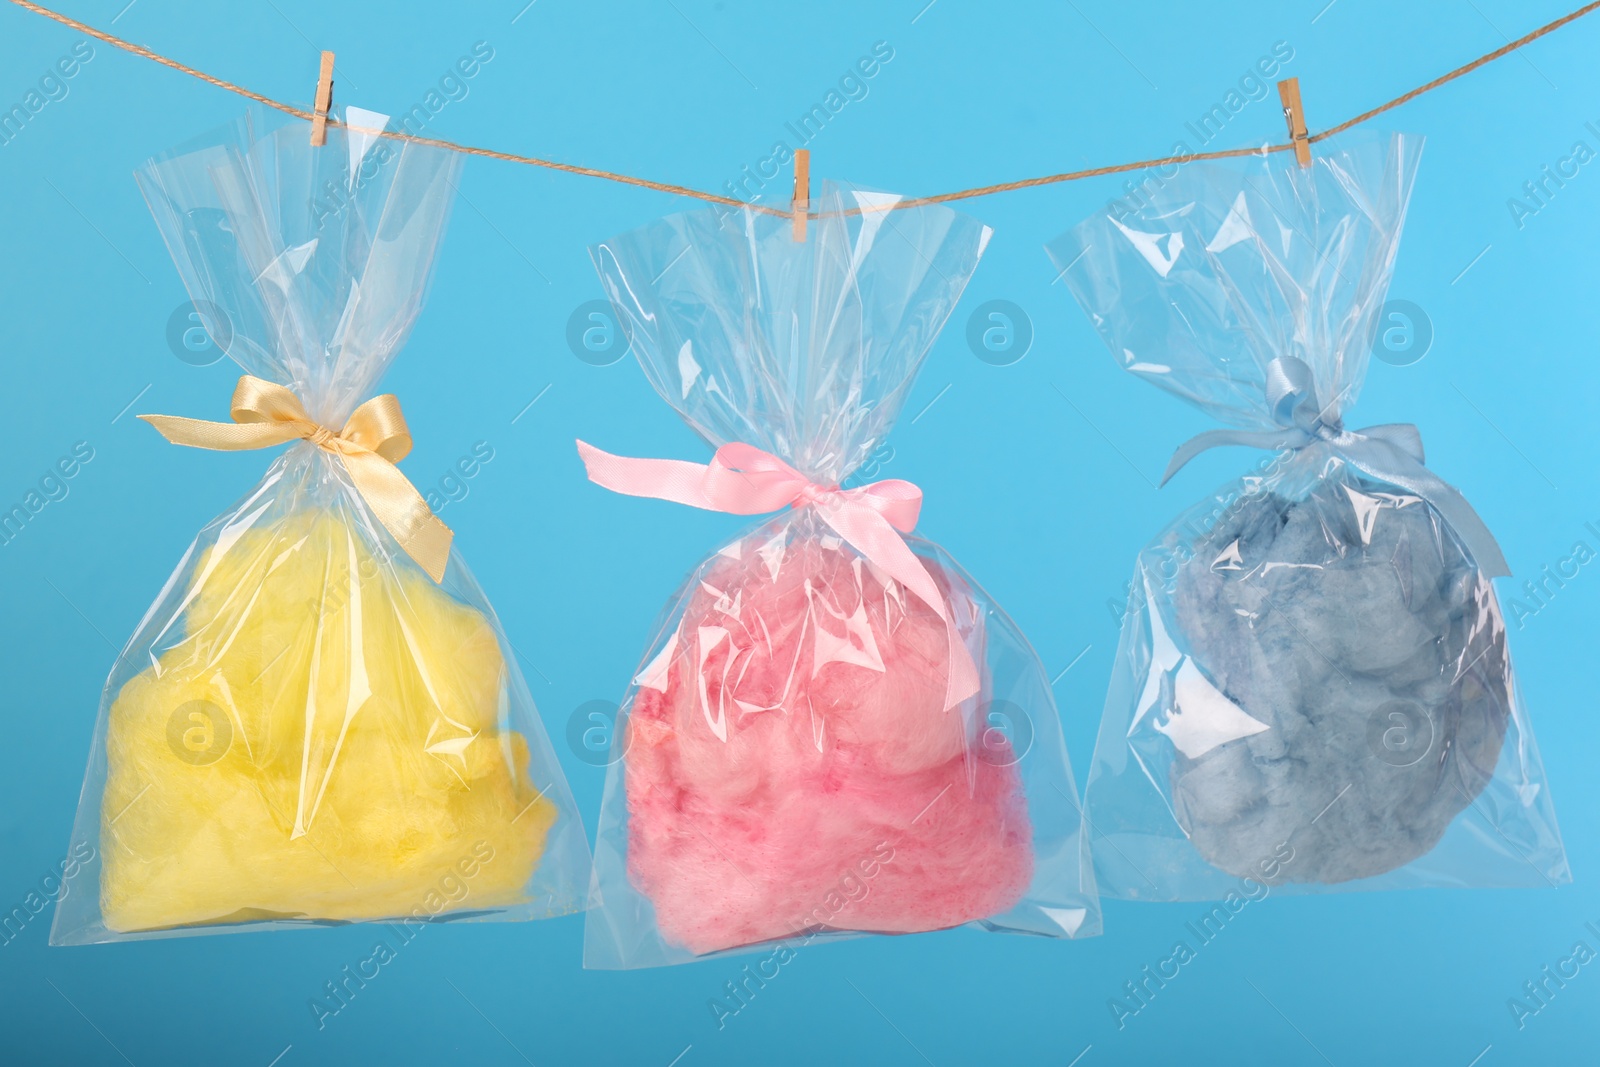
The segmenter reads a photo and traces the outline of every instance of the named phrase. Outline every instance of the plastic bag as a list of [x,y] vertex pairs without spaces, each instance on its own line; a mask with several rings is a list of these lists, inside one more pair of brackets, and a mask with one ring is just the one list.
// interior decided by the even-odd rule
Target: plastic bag
[[710,465],[614,457],[580,444],[592,478],[609,488],[745,515],[788,509],[715,552],[691,574],[666,614],[624,702],[597,835],[595,885],[602,899],[586,925],[586,967],[663,965],[774,942],[781,963],[796,944],[865,932],[902,933],[978,923],[987,928],[1070,938],[1099,932],[1099,916],[1073,783],[1048,684],[1034,650],[983,590],[939,546],[910,535],[921,493],[904,481],[849,487],[851,478],[883,442],[920,366],[988,243],[988,228],[943,208],[883,210],[899,198],[826,184],[806,241],[795,242],[788,216],[707,211],[678,214],[594,247],[592,256],[650,382],[719,451]]
[[1343,420],[1363,381],[1422,145],[1417,137],[1385,135],[1320,143],[1307,170],[1285,155],[1249,158],[1231,166],[1188,165],[1140,205],[1095,216],[1048,246],[1052,258],[1122,366],[1240,429],[1211,431],[1179,449],[1168,475],[1208,446],[1247,445],[1270,450],[1248,473],[1182,514],[1139,554],[1087,791],[1097,873],[1108,894],[1157,900],[1219,899],[1245,879],[1294,891],[1432,886],[1552,885],[1570,877],[1536,745],[1515,685],[1501,612],[1490,579],[1507,571],[1493,538],[1463,497],[1425,468],[1417,428],[1404,424],[1347,429]]
[[[99,842],[88,870],[98,889],[63,899],[51,935],[56,944],[351,921],[536,918],[582,910],[587,898],[588,849],[576,809],[494,612],[444,533],[439,585],[401,547],[360,487],[359,460],[302,439],[276,458],[259,485],[202,531],[115,662],[105,689],[73,839]],[[459,156],[331,126],[325,147],[312,148],[304,121],[268,129],[255,116],[142,167],[137,178],[212,339],[246,371],[235,407],[253,390],[327,427],[356,426],[393,397],[364,402],[406,338],[419,311],[452,201]],[[394,438],[363,458],[381,467],[410,447],[402,423],[379,428]],[[381,130],[387,118],[351,108],[348,121]],[[258,426],[199,424],[217,435],[254,433]]]

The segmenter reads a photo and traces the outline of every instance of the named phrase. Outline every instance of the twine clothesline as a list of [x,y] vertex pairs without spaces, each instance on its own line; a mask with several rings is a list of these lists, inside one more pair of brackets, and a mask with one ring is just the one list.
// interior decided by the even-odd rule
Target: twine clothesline
[[[757,204],[684,186],[606,170],[491,149],[394,130],[375,130],[341,121],[328,114],[325,124],[403,142],[424,145],[464,154],[580,175],[687,197],[706,202],[782,216],[791,215],[790,209]],[[1190,153],[1072,171],[893,201],[881,209],[896,210],[951,202],[1018,190],[1183,163],[1292,151],[1295,144],[1286,142],[1253,147]],[[1334,137],[1518,50],[1600,8],[1600,0],[1595,0],[1510,42],[1401,95],[1306,138],[1310,145]],[[137,56],[142,57],[285,114],[311,122],[317,117],[312,111],[277,100],[199,70],[28,0],[9,0],[13,4]]]

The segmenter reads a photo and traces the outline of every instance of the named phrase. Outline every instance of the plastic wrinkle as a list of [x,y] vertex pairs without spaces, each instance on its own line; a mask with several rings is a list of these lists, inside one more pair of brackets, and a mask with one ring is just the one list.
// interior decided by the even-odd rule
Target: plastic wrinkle
[[[858,858],[886,843],[893,852],[863,895],[826,918],[829,928],[889,932],[938,929],[1006,911],[1021,898],[1032,874],[1030,830],[1018,775],[1004,751],[991,763],[967,762],[971,739],[961,713],[944,709],[945,624],[915,598],[903,605],[847,551],[803,536],[791,542],[776,576],[755,553],[715,559],[691,596],[679,629],[679,648],[662,689],[641,688],[629,722],[627,781],[631,835],[630,876],[655,903],[657,919],[665,935],[699,953],[793,935],[817,923],[812,913]],[[935,565],[928,568],[949,600],[966,593]],[[976,623],[966,637],[981,660],[982,632]],[[726,723],[726,737],[705,728],[708,719]]]
[[1517,690],[1493,577],[1505,570],[1500,548],[1471,504],[1427,466],[1417,428],[1398,423],[1345,431],[1377,340],[1422,145],[1413,136],[1364,132],[1321,142],[1309,168],[1273,158],[1187,167],[1147,197],[1113,205],[1047,246],[1072,292],[1123,367],[1237,429],[1205,431],[1177,450],[1171,471],[1217,444],[1260,447],[1249,471],[1181,513],[1138,554],[1086,795],[1087,816],[1102,833],[1094,852],[1098,884],[1117,897],[1164,900],[1220,899],[1246,878],[1293,892],[1445,886],[1547,886],[1571,879],[1533,731]]
[[1194,661],[1262,727],[1246,739],[1191,760],[1181,753],[1171,766],[1172,788],[1184,827],[1203,856],[1225,871],[1243,877],[1281,841],[1292,841],[1298,855],[1283,871],[1291,881],[1334,883],[1381,874],[1426,854],[1484,787],[1499,755],[1510,706],[1507,648],[1497,609],[1487,585],[1453,541],[1437,539],[1431,517],[1418,503],[1366,494],[1337,477],[1295,503],[1274,495],[1259,497],[1202,543],[1201,549],[1236,544],[1241,560],[1234,570],[1190,565],[1181,572],[1174,598],[1180,628],[1192,641]]
[[[494,612],[458,553],[451,549],[437,584],[394,540],[339,457],[301,440],[282,449],[253,488],[199,532],[115,662],[104,690],[72,839],[93,850],[77,887],[58,902],[50,941],[71,944],[388,919],[409,923],[547,917],[586,908],[591,862],[576,807]],[[391,143],[332,126],[324,147],[310,146],[305,124],[256,113],[148,162],[135,174],[206,333],[245,373],[288,389],[317,423],[334,428],[371,397],[420,313],[448,217],[460,160],[435,149]],[[385,116],[345,109],[362,124],[384,125]]]
[[[422,574],[380,566],[338,518],[297,514],[206,553],[180,642],[152,669],[128,681],[112,706],[107,744],[109,771],[104,800],[102,902],[107,928],[120,931],[261,918],[356,920],[409,915],[454,865],[482,842],[493,856],[470,881],[474,908],[519,903],[557,812],[528,778],[529,749],[522,735],[499,728],[499,701],[506,666],[485,617],[441,592]],[[193,702],[197,718],[180,718],[191,745],[170,743],[169,718]],[[211,745],[226,749],[211,761]]]
[[[585,966],[607,968],[667,965],[771,943],[930,930],[965,924],[1050,937],[1087,937],[1100,932],[1099,906],[1071,773],[1048,680],[1034,650],[993,599],[938,546],[913,532],[921,491],[888,471],[864,468],[881,449],[917,374],[987,246],[989,229],[944,207],[852,212],[895,202],[892,195],[823,182],[805,242],[795,242],[789,220],[750,212],[694,211],[668,217],[595,246],[591,256],[649,382],[727,461],[715,487],[690,459],[644,465],[580,446],[593,481],[613,490],[751,515],[786,507],[703,559],[665,609],[622,705],[596,838],[594,888],[602,902],[586,921]],[[872,490],[895,503],[875,541],[842,511],[832,488]],[[662,484],[641,495],[645,469],[661,471]]]

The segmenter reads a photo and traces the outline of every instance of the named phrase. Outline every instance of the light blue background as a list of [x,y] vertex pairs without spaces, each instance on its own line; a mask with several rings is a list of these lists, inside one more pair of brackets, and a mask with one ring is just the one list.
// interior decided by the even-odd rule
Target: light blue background
[[[1600,962],[1590,963],[1519,1031],[1506,1003],[1600,924],[1595,644],[1600,562],[1592,563],[1513,635],[1514,657],[1550,777],[1577,884],[1554,891],[1448,891],[1271,899],[1244,912],[1120,1032],[1106,1003],[1178,939],[1199,905],[1106,904],[1106,936],[1076,944],[961,931],[809,948],[719,1032],[706,1003],[739,968],[730,959],[631,974],[580,971],[581,919],[429,929],[320,1032],[306,1002],[371,944],[362,927],[47,949],[48,911],[0,950],[0,1061],[65,1064],[588,1063],[698,1066],[728,1063],[1350,1064],[1590,1062],[1600,1034]],[[73,14],[271,96],[307,101],[320,47],[338,51],[340,101],[398,114],[481,39],[496,55],[426,133],[712,189],[755,161],[879,39],[895,56],[812,142],[814,173],[914,195],[1162,154],[1277,41],[1289,41],[1314,130],[1370,107],[1563,13],[1575,1],[1120,3],[824,2],[748,4],[663,0],[525,3],[355,3],[72,0]],[[185,295],[130,175],[139,161],[239,115],[242,100],[99,44],[93,59],[0,154],[0,347],[7,404],[0,425],[0,506],[8,510],[80,439],[96,456],[0,555],[4,743],[0,750],[0,906],[9,911],[64,855],[105,672],[196,531],[255,482],[268,459],[173,448],[131,416],[141,410],[220,418],[238,370],[175,359],[165,326]],[[566,720],[583,701],[620,695],[663,604],[685,572],[745,521],[606,494],[583,481],[574,436],[625,454],[703,457],[706,450],[650,390],[631,359],[600,368],[577,359],[564,340],[568,315],[600,293],[585,246],[688,204],[653,192],[499,162],[469,161],[429,305],[385,386],[402,396],[418,445],[403,467],[425,489],[482,439],[497,455],[442,514],[504,620],[592,831],[604,775],[567,748]],[[1429,139],[1391,294],[1424,307],[1436,332],[1431,352],[1411,367],[1374,363],[1355,422],[1416,421],[1434,467],[1476,503],[1521,579],[1599,539],[1595,424],[1600,161],[1591,162],[1519,230],[1506,201],[1581,140],[1600,150],[1600,14],[1385,118]],[[1122,179],[1101,179],[968,202],[997,231],[988,256],[917,383],[884,474],[913,479],[927,492],[921,532],[943,543],[1020,622],[1053,676],[1084,653],[1055,686],[1075,773],[1084,781],[1117,633],[1112,611],[1138,547],[1172,515],[1247,464],[1238,449],[1207,454],[1162,492],[1152,487],[1175,444],[1208,425],[1204,417],[1119,372],[1051,271],[1040,245],[1114,196]],[[0,4],[0,106],[17,103],[79,35]],[[1011,299],[1032,317],[1033,350],[1011,367],[980,362],[963,338],[971,311],[987,299]],[[1218,140],[1229,147],[1283,137],[1271,100],[1250,104]]]

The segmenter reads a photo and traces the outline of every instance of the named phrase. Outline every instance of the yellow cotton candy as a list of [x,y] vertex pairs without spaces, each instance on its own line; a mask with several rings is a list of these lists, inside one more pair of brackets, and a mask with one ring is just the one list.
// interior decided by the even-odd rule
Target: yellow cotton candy
[[111,931],[276,918],[357,920],[503,907],[521,902],[557,811],[528,778],[529,751],[525,739],[502,723],[507,672],[495,634],[483,614],[446,594],[414,568],[380,562],[349,522],[328,512],[296,513],[259,528],[228,528],[198,562],[187,597],[157,662],[126,683],[110,708],[102,821],[102,913]]

